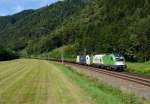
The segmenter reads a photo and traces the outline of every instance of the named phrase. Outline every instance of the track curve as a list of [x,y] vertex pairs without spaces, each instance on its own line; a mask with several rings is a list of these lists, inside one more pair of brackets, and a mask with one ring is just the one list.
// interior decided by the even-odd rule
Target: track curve
[[116,72],[102,69],[93,67],[92,66],[82,65],[76,63],[68,62],[68,61],[63,63],[68,64],[76,65],[82,67],[86,68],[84,69],[90,70],[95,72],[104,74],[119,78],[125,80],[137,83],[138,84],[143,85],[149,87],[150,87],[150,77],[144,77],[137,75],[132,75],[127,73],[121,72]]

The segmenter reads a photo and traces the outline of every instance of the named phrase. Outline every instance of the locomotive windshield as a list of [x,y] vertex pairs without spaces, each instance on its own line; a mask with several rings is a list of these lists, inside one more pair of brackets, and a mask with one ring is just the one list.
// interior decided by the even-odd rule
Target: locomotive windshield
[[124,57],[119,53],[114,53],[114,56],[117,57]]
[[122,58],[116,58],[116,61],[124,61],[124,59]]
[[115,58],[116,56],[116,61],[124,61],[124,60],[123,56],[119,53],[114,53]]

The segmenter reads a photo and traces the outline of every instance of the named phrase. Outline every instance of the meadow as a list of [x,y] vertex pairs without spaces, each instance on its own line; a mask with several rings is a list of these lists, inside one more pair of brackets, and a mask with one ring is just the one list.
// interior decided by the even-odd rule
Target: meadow
[[110,86],[109,86],[87,76],[77,72],[70,68],[64,65],[53,62],[43,60],[29,59],[19,59],[17,60],[16,60],[0,62],[0,104],[139,104],[143,103],[148,104],[142,99],[130,94],[124,93],[117,89],[115,89]]
[[0,104],[95,104],[91,100],[89,96],[84,93],[84,91],[77,86],[77,85],[73,83],[62,73],[60,69],[58,69],[55,65],[50,63],[51,62],[41,60],[37,60],[29,59],[31,60],[25,59],[21,59],[17,60],[4,62],[0,62]]

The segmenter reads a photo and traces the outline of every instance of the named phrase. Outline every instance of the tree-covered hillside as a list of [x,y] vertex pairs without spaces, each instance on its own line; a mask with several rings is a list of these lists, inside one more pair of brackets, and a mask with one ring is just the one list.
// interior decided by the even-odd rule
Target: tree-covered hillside
[[71,56],[73,55],[86,53],[90,54],[95,53],[109,53],[115,51],[119,51],[129,60],[139,61],[150,60],[150,0],[63,0],[65,1],[58,2],[49,6],[44,7],[37,10],[30,10],[26,11],[10,16],[4,17],[0,17],[0,43],[5,46],[10,48],[23,54],[36,54],[47,53],[55,49],[52,55],[55,55],[56,49],[61,47],[65,44],[65,53]]
[[58,2],[49,6],[44,7],[34,11],[30,10],[21,12],[21,13],[10,16],[2,17],[0,17],[0,40],[1,44],[3,44],[17,51],[25,48],[33,43],[37,43],[42,37],[46,36],[54,30],[56,29],[56,27],[63,23],[64,19],[66,19],[70,16],[72,15],[85,5],[85,4],[84,0],[67,0],[63,2]]

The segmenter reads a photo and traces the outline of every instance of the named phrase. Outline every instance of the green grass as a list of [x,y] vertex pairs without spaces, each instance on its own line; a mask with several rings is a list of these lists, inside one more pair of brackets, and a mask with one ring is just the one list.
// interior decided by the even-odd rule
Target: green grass
[[128,70],[126,71],[130,72],[142,74],[150,76],[150,60],[149,62],[139,63],[135,63],[127,62],[128,68]]
[[30,59],[21,59],[17,60],[3,62],[0,62],[0,104],[94,104],[88,95],[87,96],[83,90],[79,88],[79,86],[73,83],[65,76],[61,70],[54,65],[48,62],[49,61]]
[[121,92],[122,91],[112,88],[112,87],[102,83],[97,80],[82,74],[77,72],[69,67],[67,67],[59,64],[56,66],[61,68],[59,69],[63,69],[62,71],[64,72],[66,76],[67,76],[74,82],[80,86],[83,90],[87,92],[87,94],[91,96],[94,101],[98,104],[143,104],[143,99],[136,97],[136,96]]
[[43,60],[29,59],[20,59],[18,60],[14,60],[10,61],[0,62],[0,104],[95,104],[95,102],[98,104],[141,104],[142,101],[143,103],[143,99],[138,98],[132,95],[127,94],[123,93],[120,91],[104,84],[99,83],[98,81],[79,73],[74,71],[71,69],[60,64],[58,64]]

